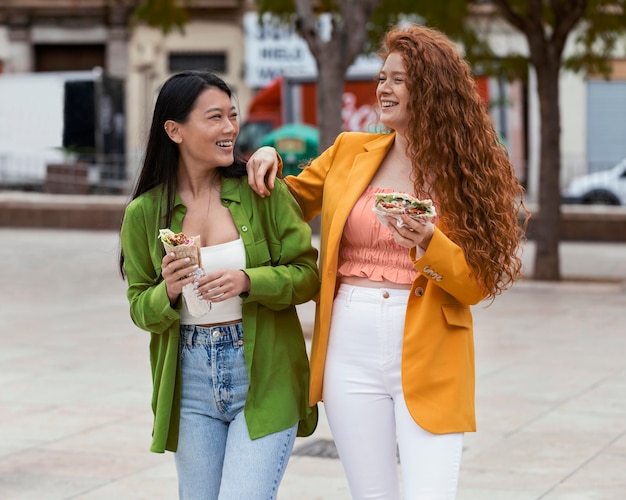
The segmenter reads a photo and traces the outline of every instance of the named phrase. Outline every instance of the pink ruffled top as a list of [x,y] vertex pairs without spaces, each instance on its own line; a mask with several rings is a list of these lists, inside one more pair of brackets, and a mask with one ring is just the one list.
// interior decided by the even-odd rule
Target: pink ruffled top
[[389,193],[392,189],[372,186],[368,186],[354,206],[347,220],[342,237],[339,252],[338,268],[337,275],[344,277],[364,277],[374,281],[388,281],[399,284],[408,284],[412,283],[417,274],[409,255],[409,249],[396,243],[390,230],[381,223],[373,210],[375,195],[382,192]]

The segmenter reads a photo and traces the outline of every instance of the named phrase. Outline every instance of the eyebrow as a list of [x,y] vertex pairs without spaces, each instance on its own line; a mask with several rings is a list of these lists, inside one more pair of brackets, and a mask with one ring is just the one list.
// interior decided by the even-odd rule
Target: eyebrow
[[[222,108],[218,106],[214,106],[209,108],[204,111],[205,114],[217,111],[222,111]],[[229,111],[235,110],[237,109],[235,105],[231,105]]]

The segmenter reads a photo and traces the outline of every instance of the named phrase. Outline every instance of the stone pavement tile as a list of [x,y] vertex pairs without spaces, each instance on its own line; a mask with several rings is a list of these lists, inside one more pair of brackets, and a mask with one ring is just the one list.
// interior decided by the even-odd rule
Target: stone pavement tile
[[2,497],[9,500],[27,498],[48,500],[70,498],[76,494],[99,487],[122,475],[134,474],[143,468],[142,462],[136,456],[111,450],[107,453],[98,454],[90,451],[74,452],[63,452],[47,450],[42,447],[15,453],[9,461],[1,461],[0,466],[0,490]]
[[[578,398],[567,403],[564,407],[573,410],[579,410],[607,415],[613,415],[621,418],[626,421],[626,368],[601,381],[591,388],[585,394],[581,394]],[[626,352],[622,349],[622,353]]]
[[340,464],[337,459],[292,456],[288,464],[287,471],[279,489],[278,500],[309,500],[350,499],[349,488]]
[[178,498],[176,472],[172,455],[149,454],[150,461],[153,465],[137,473],[126,475],[90,491],[86,491],[76,496],[82,500],[109,500],[113,499],[128,500],[173,500]]
[[96,480],[89,478],[81,478],[74,475],[70,476],[53,478],[34,473],[32,475],[24,474],[19,475],[14,473],[10,474],[0,472],[0,498],[8,500],[65,500],[69,498],[74,498],[75,492],[87,491],[92,488],[99,486],[103,480]]
[[488,469],[470,467],[464,465],[460,476],[456,500],[539,500],[549,481],[541,475],[533,474],[522,471],[499,471],[494,473]]
[[623,432],[620,437],[608,446],[601,452],[584,464],[544,497],[549,500],[623,500],[626,495],[626,476],[624,472],[624,462],[626,458],[626,438]]

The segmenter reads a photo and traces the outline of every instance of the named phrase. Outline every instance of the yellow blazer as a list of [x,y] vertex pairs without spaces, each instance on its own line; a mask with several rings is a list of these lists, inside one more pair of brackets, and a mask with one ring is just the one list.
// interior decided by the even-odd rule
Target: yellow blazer
[[[441,228],[436,228],[427,250],[419,260],[415,260],[415,251],[411,250],[410,255],[418,274],[412,286],[406,312],[402,359],[402,382],[407,406],[414,420],[423,428],[433,433],[475,431],[475,413],[474,398],[475,386],[473,325],[470,307],[483,299],[485,295],[475,280],[470,277],[470,270],[461,248],[450,240]],[[370,182],[395,139],[395,134],[375,134],[349,132],[339,135],[334,144],[297,176],[290,176],[285,179],[301,207],[307,222],[321,212],[320,261],[321,287],[317,304],[311,354],[311,376],[310,405],[321,401],[324,370],[333,303],[337,286],[338,251],[344,225],[353,206]]]

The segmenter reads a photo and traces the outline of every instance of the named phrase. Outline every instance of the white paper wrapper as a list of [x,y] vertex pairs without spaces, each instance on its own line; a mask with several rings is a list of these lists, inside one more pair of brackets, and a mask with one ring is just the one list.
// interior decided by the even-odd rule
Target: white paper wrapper
[[[188,311],[192,316],[197,317],[207,314],[211,309],[211,302],[203,299],[200,295],[196,294],[196,290],[193,282],[184,286],[182,292],[184,302],[185,301]],[[198,278],[204,275],[204,271],[200,268],[193,273],[192,274]]]

